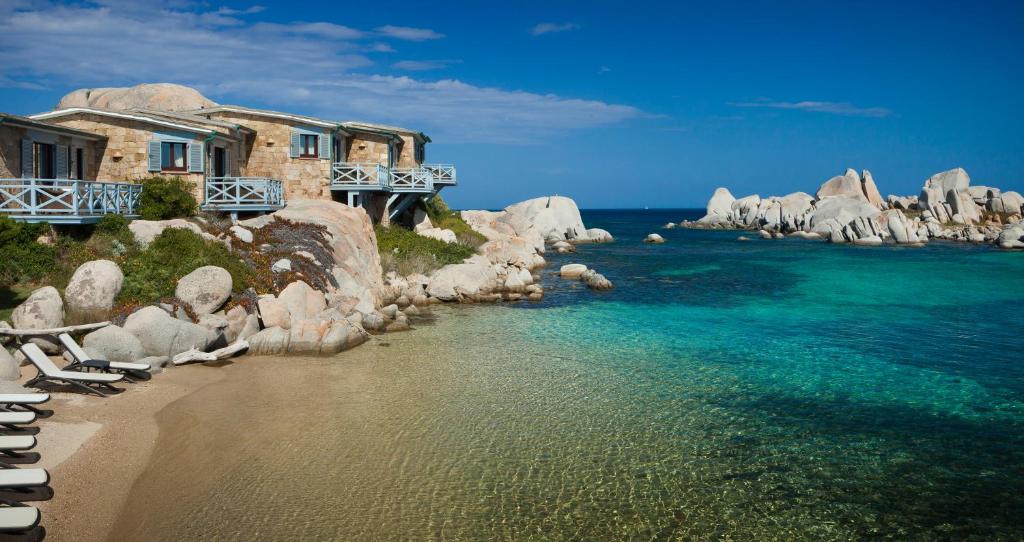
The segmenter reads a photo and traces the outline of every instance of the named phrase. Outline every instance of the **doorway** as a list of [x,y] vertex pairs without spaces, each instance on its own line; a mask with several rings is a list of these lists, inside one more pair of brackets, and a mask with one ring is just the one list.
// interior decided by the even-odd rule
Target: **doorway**
[[227,169],[226,150],[221,147],[214,147],[214,167],[213,176],[219,178],[227,176]]

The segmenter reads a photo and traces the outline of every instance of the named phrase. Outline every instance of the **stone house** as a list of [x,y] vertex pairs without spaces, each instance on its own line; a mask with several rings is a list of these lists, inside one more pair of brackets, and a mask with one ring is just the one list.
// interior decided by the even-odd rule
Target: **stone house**
[[191,182],[197,201],[204,202],[204,183],[208,177],[222,177],[237,176],[246,154],[246,131],[236,126],[211,122],[207,119],[179,113],[157,112],[141,110],[115,111],[85,108],[68,108],[35,115],[30,118],[53,126],[73,129],[94,134],[102,139],[85,163],[94,164],[96,181],[135,181],[157,175],[182,177]]
[[98,164],[95,158],[97,149],[105,144],[106,137],[100,134],[50,124],[24,117],[0,113],[0,179],[28,178],[47,179],[95,180]]
[[341,127],[339,123],[300,115],[228,105],[189,111],[188,114],[216,121],[232,123],[253,131],[252,141],[246,147],[247,153],[241,167],[241,176],[268,177],[282,181],[286,198],[331,199],[332,166],[336,157],[343,156],[345,138],[348,134]]
[[399,127],[350,121],[342,123],[343,127],[353,135],[347,143],[347,154],[349,162],[376,162],[399,168],[413,168],[421,166],[425,161],[425,146],[432,140],[421,132]]

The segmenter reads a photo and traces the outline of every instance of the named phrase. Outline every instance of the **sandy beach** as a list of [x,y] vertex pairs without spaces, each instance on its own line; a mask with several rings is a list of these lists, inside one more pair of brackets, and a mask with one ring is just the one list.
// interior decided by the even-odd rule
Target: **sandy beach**
[[[171,370],[155,376],[152,381],[123,385],[124,393],[104,398],[73,393],[53,392],[47,406],[55,414],[38,422],[37,451],[40,455],[39,467],[48,469],[51,476],[53,499],[34,503],[41,510],[48,540],[102,540],[108,536],[116,518],[126,504],[129,491],[137,476],[147,466],[158,437],[157,414],[167,405],[224,377],[224,373],[213,368],[197,367],[186,370]],[[33,369],[23,368],[23,381],[34,375]]]

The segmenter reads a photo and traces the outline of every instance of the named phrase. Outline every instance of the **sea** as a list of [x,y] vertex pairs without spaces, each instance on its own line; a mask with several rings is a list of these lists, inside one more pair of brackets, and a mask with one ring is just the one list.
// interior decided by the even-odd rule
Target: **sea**
[[[662,229],[662,224],[701,217],[702,210],[584,210],[585,224],[612,232],[615,243],[579,246],[576,254],[546,254],[543,302],[440,307],[413,322],[414,331],[376,336],[370,343],[332,358],[246,358],[227,367],[172,370],[225,370],[228,377],[171,405],[160,415],[160,437],[150,466],[138,480],[114,532],[114,539],[341,540],[1024,540],[1024,254],[978,245],[933,242],[924,248],[843,246],[797,239],[763,240],[748,232]],[[616,288],[600,292],[557,276],[559,266],[580,262],[610,278]],[[656,231],[666,243],[645,245],[641,239]]]

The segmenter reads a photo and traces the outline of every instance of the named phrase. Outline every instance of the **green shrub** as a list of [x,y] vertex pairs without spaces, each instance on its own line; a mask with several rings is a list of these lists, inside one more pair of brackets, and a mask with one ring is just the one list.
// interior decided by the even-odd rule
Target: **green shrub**
[[170,178],[157,176],[142,181],[143,188],[139,204],[138,211],[141,217],[146,220],[164,220],[174,218],[183,218],[191,216],[196,212],[197,203],[192,194],[191,185],[188,181],[180,177],[176,176]]
[[0,216],[0,284],[12,284],[24,281],[35,281],[45,276],[54,267],[55,247],[37,242],[38,238],[48,230],[47,224],[30,224],[20,223],[4,216]]
[[123,302],[130,301],[149,302],[174,295],[176,284],[181,277],[202,266],[213,265],[226,269],[232,275],[233,291],[240,292],[245,288],[251,269],[219,242],[206,240],[190,230],[173,228],[168,228],[155,238],[146,249],[126,258],[122,263],[125,279],[119,299]]
[[448,229],[454,232],[459,242],[470,247],[478,247],[487,241],[486,237],[472,229],[462,218],[460,214],[449,209],[447,205],[440,196],[436,196],[425,204],[426,212],[432,223],[436,228]]
[[386,227],[378,225],[375,230],[379,252],[385,272],[394,271],[402,275],[414,273],[427,273],[448,264],[458,263],[475,253],[474,248],[460,243],[447,243],[443,241],[418,235],[410,230],[396,226]]

